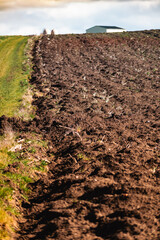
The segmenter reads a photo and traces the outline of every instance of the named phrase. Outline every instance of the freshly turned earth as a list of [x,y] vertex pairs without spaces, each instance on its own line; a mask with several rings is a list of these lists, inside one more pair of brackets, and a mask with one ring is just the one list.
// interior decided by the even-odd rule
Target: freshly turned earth
[[160,236],[159,222],[160,218],[160,194],[159,181],[160,173],[159,166],[160,134],[159,130],[160,124],[160,110],[159,106],[160,98],[159,86],[160,80],[160,31],[152,31],[136,32],[119,34],[63,35],[51,36],[45,35],[40,39],[36,41],[33,53],[34,70],[31,82],[37,90],[33,103],[37,108],[36,116],[33,121],[25,124],[21,131],[32,131],[43,134],[44,139],[49,141],[48,155],[52,156],[48,174],[39,179],[36,183],[31,184],[32,193],[28,203],[23,202],[23,211],[26,222],[20,225],[21,229],[18,235],[17,240],[42,239],[73,240],[77,239],[92,240],[113,239],[130,240],[134,239],[141,240],[158,240]]

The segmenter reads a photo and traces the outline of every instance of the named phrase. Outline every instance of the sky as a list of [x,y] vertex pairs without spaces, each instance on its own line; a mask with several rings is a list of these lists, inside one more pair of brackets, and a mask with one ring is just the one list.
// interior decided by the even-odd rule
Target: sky
[[95,25],[99,25],[116,26],[124,28],[129,31],[152,29],[160,29],[160,0],[103,0],[73,1],[64,1],[56,0],[58,1],[46,0],[0,0],[0,35],[20,35],[39,34],[43,32],[43,29],[54,30],[56,34],[79,33],[85,33],[85,30]]

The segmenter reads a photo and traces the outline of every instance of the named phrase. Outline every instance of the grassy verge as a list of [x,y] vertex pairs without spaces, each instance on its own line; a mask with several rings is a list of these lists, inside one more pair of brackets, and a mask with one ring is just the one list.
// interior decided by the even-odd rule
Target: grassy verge
[[18,218],[23,218],[20,214],[21,210],[21,203],[23,200],[27,201],[30,190],[28,184],[34,181],[39,178],[42,174],[46,174],[48,170],[48,166],[49,161],[46,157],[46,153],[48,149],[48,144],[44,141],[43,141],[41,136],[31,133],[26,133],[23,137],[18,135],[8,126],[7,126],[3,135],[0,140],[1,145],[0,146],[0,239],[5,240],[12,239],[15,230],[18,229],[17,222]]
[[[49,160],[46,159],[47,144],[42,139],[42,137],[31,133],[25,133],[25,136],[20,135],[13,130],[11,126],[5,126],[5,127],[3,136],[0,136],[0,240],[7,240],[13,238],[15,229],[17,228],[17,219],[20,218],[21,207],[21,203],[24,198],[27,202],[27,199],[29,192],[28,184],[38,178],[41,173],[45,174]],[[31,65],[29,53],[33,42],[30,37],[16,36],[11,37],[0,37],[0,112],[0,116],[5,115],[8,117],[20,117],[26,120],[31,118],[33,113],[33,109],[31,104],[32,100],[32,94],[28,82],[31,72]]]
[[0,72],[0,116],[5,115],[9,116],[9,117],[14,115],[17,110],[20,106],[22,101],[22,97],[24,93],[28,87],[28,80],[30,73],[30,68],[28,63],[27,65],[27,57],[24,52],[24,50],[27,44],[29,37],[19,36],[14,36],[12,37],[0,37],[0,67],[1,65]]

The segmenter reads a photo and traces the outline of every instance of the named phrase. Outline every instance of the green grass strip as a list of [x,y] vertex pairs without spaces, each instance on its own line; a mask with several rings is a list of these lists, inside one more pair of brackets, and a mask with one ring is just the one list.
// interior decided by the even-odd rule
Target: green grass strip
[[[15,116],[20,106],[21,106],[23,97],[29,85],[28,80],[31,70],[27,60],[27,56],[25,54],[26,50],[27,44],[29,37],[23,36],[0,36],[0,116],[5,115],[9,117]],[[27,167],[20,170],[17,170],[17,172],[5,172],[4,170],[8,165],[19,161],[19,155],[13,152],[9,152],[9,150],[12,146],[16,144],[15,140],[14,131],[11,135],[13,139],[10,139],[5,133],[4,136],[0,136],[0,240],[8,240],[12,239],[12,235],[16,226],[16,217],[19,212],[17,209],[15,202],[16,191],[21,191],[21,195],[25,198],[25,194],[27,194],[29,190],[28,191],[27,184],[32,180],[28,177],[29,175],[29,171]],[[10,136],[10,134],[8,131],[8,136]]]
[[23,64],[25,60],[25,56],[24,51],[25,48],[29,37],[23,36],[13,36],[9,37],[0,37],[0,116],[5,115],[9,117],[13,116],[18,107],[21,103],[22,96],[28,85],[28,81],[29,69],[23,69]]

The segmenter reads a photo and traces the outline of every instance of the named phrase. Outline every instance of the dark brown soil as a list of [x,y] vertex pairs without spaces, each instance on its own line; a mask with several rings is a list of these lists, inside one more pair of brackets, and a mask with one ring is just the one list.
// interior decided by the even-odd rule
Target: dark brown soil
[[14,123],[16,129],[20,128],[22,132],[33,131],[43,134],[44,139],[48,140],[50,144],[48,154],[53,157],[49,167],[48,176],[41,178],[35,183],[31,185],[32,193],[28,203],[23,203],[24,215],[26,222],[22,224],[17,239],[22,240],[54,239],[61,240],[72,240],[76,239],[93,240],[111,239],[126,240],[158,240],[160,236],[159,222],[160,218],[160,197],[159,179],[160,175],[159,164],[160,137],[159,132],[160,123],[159,118],[160,110],[159,106],[160,96],[159,88],[160,78],[160,31],[152,31],[104,35],[62,35],[51,37],[46,35],[36,42],[34,50],[34,70],[31,82],[37,90],[33,103],[37,108],[36,118],[28,123]]

